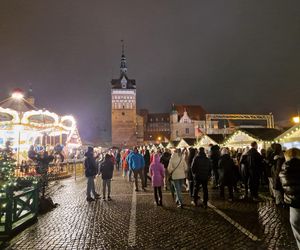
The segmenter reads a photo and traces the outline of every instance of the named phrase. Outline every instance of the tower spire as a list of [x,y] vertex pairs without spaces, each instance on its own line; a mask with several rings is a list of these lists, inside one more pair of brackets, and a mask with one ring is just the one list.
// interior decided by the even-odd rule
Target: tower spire
[[126,75],[127,71],[127,64],[125,55],[124,50],[124,40],[121,40],[122,46],[122,51],[121,60],[120,71],[121,75],[125,75],[124,74]]

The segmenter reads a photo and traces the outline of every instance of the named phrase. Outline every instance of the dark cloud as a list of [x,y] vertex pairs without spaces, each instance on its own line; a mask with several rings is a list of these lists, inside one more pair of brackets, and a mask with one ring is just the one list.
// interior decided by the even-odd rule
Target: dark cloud
[[138,106],[157,112],[168,112],[172,102],[181,103],[200,104],[209,112],[231,113],[240,112],[260,113],[273,112],[276,119],[286,119],[295,112],[300,105],[299,97],[300,67],[300,2],[272,0],[262,1],[183,1],[179,0],[151,1],[53,1],[26,1],[9,0],[1,1],[0,16],[0,97],[5,98],[13,87],[26,87],[31,83],[39,106],[64,114],[74,114],[78,120],[81,133],[88,138],[96,137],[102,139],[109,139],[110,127],[110,79],[118,76],[121,46],[120,40],[125,39],[129,71],[129,77],[137,79]]

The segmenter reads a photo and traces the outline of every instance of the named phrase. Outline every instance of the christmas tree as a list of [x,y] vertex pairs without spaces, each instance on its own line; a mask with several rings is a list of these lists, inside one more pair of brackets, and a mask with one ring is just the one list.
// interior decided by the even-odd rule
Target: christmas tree
[[8,142],[7,141],[5,149],[1,149],[0,152],[0,192],[4,192],[10,187],[14,185],[15,185],[15,178],[14,174],[16,163],[15,159],[13,157],[13,153],[10,147],[10,143]]

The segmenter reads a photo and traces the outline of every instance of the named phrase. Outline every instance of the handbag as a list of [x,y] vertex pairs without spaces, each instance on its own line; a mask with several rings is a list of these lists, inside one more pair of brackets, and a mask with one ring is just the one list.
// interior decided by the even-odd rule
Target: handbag
[[182,157],[179,162],[172,172],[169,174],[168,180],[170,183],[173,179],[172,180],[172,175],[177,168],[180,164],[182,160]]

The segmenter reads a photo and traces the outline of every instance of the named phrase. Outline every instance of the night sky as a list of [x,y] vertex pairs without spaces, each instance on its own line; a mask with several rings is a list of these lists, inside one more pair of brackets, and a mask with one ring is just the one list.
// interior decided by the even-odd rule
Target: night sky
[[137,80],[137,96],[138,108],[146,108],[153,112],[169,112],[172,103],[183,104],[198,104],[211,113],[274,113],[276,121],[287,119],[300,109],[300,1],[256,0],[217,1],[209,0],[157,0],[141,1],[121,0],[117,1],[35,0],[0,0],[0,96],[1,100],[8,96],[11,90],[16,87],[27,89],[31,83],[38,106],[64,115],[73,114],[77,119],[82,137],[87,140],[110,140],[110,79],[119,77],[119,69],[121,53],[121,39],[125,40],[125,53],[128,64],[128,77]]

